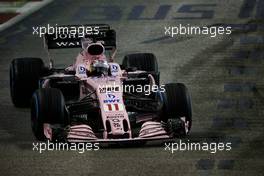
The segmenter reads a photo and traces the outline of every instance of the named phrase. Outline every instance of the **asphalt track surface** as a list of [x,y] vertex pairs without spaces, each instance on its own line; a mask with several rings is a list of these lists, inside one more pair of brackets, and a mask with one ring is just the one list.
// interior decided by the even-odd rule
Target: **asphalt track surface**
[[[7,30],[1,32],[0,39],[0,169],[0,175],[238,175],[243,176],[256,175],[264,175],[264,147],[263,143],[264,135],[264,109],[264,84],[263,77],[264,73],[263,30],[264,7],[263,1],[247,0],[225,0],[221,1],[213,0],[184,0],[148,1],[106,1],[57,0]],[[18,109],[13,106],[10,99],[8,69],[12,58],[28,56],[46,58],[40,38],[32,35],[32,27],[49,24],[108,23],[117,31],[117,40],[118,48],[117,61],[120,62],[125,54],[136,52],[154,52],[158,59],[162,83],[171,82],[182,82],[187,85],[192,95],[193,113],[193,127],[190,135],[186,140],[204,142],[232,142],[232,151],[219,151],[214,154],[204,151],[177,151],[173,154],[164,150],[164,145],[151,144],[144,147],[112,148],[104,148],[97,151],[88,151],[82,154],[75,151],[47,151],[41,154],[32,150],[32,142],[35,142],[30,129],[30,115],[28,109]],[[237,28],[231,35],[212,37],[207,36],[178,36],[174,38],[164,37],[164,25],[174,26],[180,23],[201,26],[220,24],[233,24],[248,25],[242,30]],[[197,4],[201,6],[191,7],[208,12],[202,18],[200,12],[192,13],[186,13],[187,6],[179,13],[180,6]],[[58,54],[56,58],[62,63],[70,61],[78,52],[67,54]],[[164,9],[157,16],[153,16],[162,5]]]

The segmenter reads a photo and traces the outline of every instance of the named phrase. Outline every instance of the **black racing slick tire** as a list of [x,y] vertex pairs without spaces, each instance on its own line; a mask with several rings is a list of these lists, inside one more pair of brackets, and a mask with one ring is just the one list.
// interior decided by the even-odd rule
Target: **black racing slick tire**
[[139,70],[150,72],[153,76],[157,84],[159,85],[160,75],[158,68],[158,65],[157,60],[154,54],[152,53],[136,53],[134,54],[130,54],[125,56],[122,63],[122,66],[124,69],[136,67],[138,71]]
[[44,123],[53,124],[59,124],[64,126],[67,123],[65,109],[65,101],[62,93],[59,89],[53,88],[47,88],[43,89],[40,89],[36,90],[32,97],[31,104],[31,125],[33,133],[38,140],[45,140],[44,132],[43,129],[43,125]]
[[165,91],[163,95],[164,101],[163,119],[162,120],[166,122],[169,119],[180,119],[181,117],[185,117],[186,122],[188,122],[188,131],[190,131],[192,123],[192,111],[191,100],[190,95],[187,88],[184,84],[180,83],[171,83],[169,84],[165,84]]
[[44,65],[43,61],[39,58],[19,58],[12,60],[10,67],[10,89],[11,97],[13,104],[17,107],[28,107],[30,104],[30,102],[33,92],[38,88],[39,80],[42,74],[44,69]]

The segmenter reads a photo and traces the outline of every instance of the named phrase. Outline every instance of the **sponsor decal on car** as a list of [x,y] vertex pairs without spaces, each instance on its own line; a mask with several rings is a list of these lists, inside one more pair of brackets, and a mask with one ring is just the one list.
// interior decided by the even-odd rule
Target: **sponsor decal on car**
[[116,104],[105,104],[103,105],[104,109],[104,111],[108,112],[111,111],[123,111],[124,109],[124,108],[123,104],[119,103],[114,103]]
[[87,76],[86,72],[86,68],[85,65],[81,64],[80,63],[77,67],[76,77],[77,75],[77,77],[86,78]]
[[87,120],[87,116],[88,118],[87,114],[77,114],[72,116],[73,118],[77,118]]
[[82,65],[81,64],[78,68],[78,73],[81,74],[85,74],[86,72],[86,68]]
[[122,118],[124,118],[124,115],[119,113],[112,115],[107,115],[107,117],[105,118],[109,119]]
[[116,130],[122,130],[122,128],[120,122],[122,122],[118,119],[111,119],[113,123],[112,123],[114,128],[116,128]]
[[119,75],[120,73],[120,68],[118,64],[114,63],[113,62],[110,66],[111,73],[112,77],[113,75],[114,77]]
[[120,101],[120,99],[116,98],[117,97],[113,94],[106,94],[106,99],[102,101],[105,103],[119,103]]
[[117,72],[119,71],[118,66],[113,64],[112,66],[111,64],[111,71],[116,73]]

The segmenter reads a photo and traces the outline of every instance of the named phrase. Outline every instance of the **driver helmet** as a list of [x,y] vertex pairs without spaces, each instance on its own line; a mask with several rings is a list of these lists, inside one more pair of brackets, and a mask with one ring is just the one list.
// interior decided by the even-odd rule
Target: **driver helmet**
[[95,42],[94,43],[92,39],[88,38],[84,38],[80,41],[82,42],[82,47],[84,51],[84,55],[83,59],[86,64],[86,69],[90,72],[94,72],[99,74],[102,70],[102,73],[105,73],[104,69],[107,69],[108,72],[108,65],[106,61],[107,60],[105,54],[105,49],[103,45],[100,41]]
[[91,65],[91,70],[92,74],[97,75],[98,75],[98,76],[103,74],[104,75],[108,75],[109,69],[109,65],[107,61],[105,60],[95,60]]

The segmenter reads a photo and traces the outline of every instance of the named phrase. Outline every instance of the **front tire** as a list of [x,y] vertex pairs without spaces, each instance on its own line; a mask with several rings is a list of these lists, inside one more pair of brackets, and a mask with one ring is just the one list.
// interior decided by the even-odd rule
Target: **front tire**
[[154,54],[150,53],[136,53],[134,54],[130,54],[125,56],[123,60],[122,65],[124,68],[125,69],[135,67],[139,70],[150,72],[154,78],[157,85],[159,85],[160,79],[160,73],[159,73],[157,60]]
[[15,59],[11,62],[10,69],[10,89],[11,97],[13,104],[17,107],[26,107],[30,105],[30,101],[33,93],[38,87],[38,82],[43,72],[44,68],[44,64],[42,60],[38,58],[17,58],[19,59]]
[[180,83],[171,83],[165,85],[165,91],[163,95],[164,102],[163,113],[162,121],[168,122],[168,119],[180,119],[184,117],[185,117],[185,122],[187,126],[187,131],[189,132],[191,128],[192,122],[192,114],[191,99],[187,88],[184,84]]
[[43,89],[40,89],[36,91],[33,95],[31,103],[31,124],[32,130],[37,140],[45,140],[43,125],[45,123],[66,125],[67,123],[66,117],[65,114],[65,103],[64,98],[62,93],[59,89],[51,88],[47,88]]

